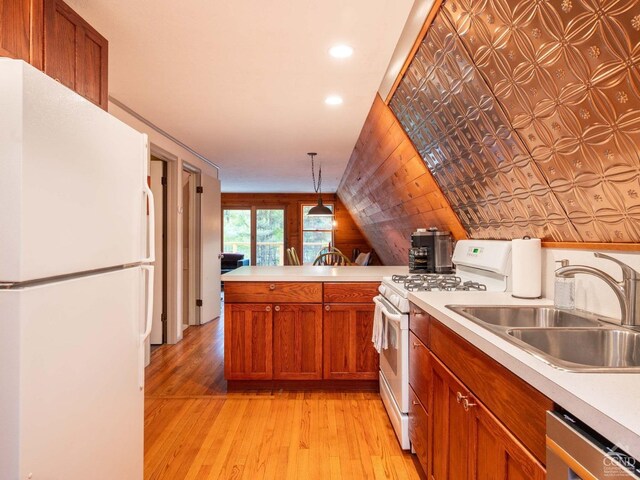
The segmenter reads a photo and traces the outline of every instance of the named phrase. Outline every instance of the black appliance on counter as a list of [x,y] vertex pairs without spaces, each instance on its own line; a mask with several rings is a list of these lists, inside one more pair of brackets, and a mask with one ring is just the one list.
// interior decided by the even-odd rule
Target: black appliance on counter
[[419,229],[411,235],[411,247],[409,250],[409,269],[410,273],[439,274],[445,274],[454,272],[452,261],[453,240],[449,231],[440,231],[433,227],[428,229]]

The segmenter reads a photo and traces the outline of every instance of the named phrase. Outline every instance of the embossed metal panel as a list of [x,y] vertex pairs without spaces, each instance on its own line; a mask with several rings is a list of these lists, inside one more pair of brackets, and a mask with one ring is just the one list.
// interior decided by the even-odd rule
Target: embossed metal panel
[[640,242],[640,6],[637,1],[569,0],[454,0],[445,3],[428,32],[391,102],[391,107],[448,198],[470,236],[481,238],[511,238],[526,234],[539,236],[548,240],[569,241]]

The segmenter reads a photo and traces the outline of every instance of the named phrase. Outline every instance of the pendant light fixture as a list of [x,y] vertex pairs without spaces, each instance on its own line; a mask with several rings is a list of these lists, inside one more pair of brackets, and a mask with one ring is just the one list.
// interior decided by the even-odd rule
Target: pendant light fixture
[[317,205],[313,207],[308,211],[307,216],[328,216],[333,217],[333,212],[327,206],[323,205],[321,194],[321,184],[322,180],[321,163],[319,166],[317,184],[316,183],[315,171],[314,158],[317,154],[316,152],[310,152],[307,154],[311,159],[312,175],[314,190],[318,195],[318,201]]

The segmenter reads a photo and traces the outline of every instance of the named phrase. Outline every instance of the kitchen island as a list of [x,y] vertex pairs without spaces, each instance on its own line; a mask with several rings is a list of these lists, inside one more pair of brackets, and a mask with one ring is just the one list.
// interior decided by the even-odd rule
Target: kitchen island
[[239,268],[222,276],[225,286],[225,376],[231,389],[288,387],[295,388],[378,389],[378,355],[371,343],[374,308],[373,297],[377,295],[381,277],[408,272],[408,267],[310,266],[253,267]]

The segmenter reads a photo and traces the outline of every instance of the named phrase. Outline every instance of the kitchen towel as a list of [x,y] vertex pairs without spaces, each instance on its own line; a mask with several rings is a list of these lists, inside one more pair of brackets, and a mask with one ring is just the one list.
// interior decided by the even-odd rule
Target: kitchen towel
[[383,313],[383,306],[381,302],[375,298],[374,299],[375,306],[374,315],[372,338],[372,342],[374,347],[379,354],[383,348],[386,348],[386,343],[385,320]]
[[541,240],[537,238],[526,238],[512,240],[512,296],[518,298],[524,298],[528,299],[539,298],[541,294],[542,261],[541,248]]

